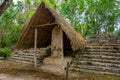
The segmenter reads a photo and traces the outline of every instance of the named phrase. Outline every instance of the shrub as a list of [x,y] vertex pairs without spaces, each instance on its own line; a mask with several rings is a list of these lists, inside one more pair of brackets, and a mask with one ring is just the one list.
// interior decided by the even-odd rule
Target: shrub
[[11,56],[12,52],[7,48],[4,48],[0,50],[0,57],[4,57],[4,59],[6,59]]

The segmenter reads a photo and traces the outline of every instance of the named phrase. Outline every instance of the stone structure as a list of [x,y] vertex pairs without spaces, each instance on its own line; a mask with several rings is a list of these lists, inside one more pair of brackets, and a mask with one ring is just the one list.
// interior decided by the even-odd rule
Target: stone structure
[[105,35],[94,35],[87,37],[87,41],[88,43],[83,52],[83,54],[80,54],[78,58],[78,55],[77,58],[74,58],[72,64],[70,68],[72,69],[70,70],[74,70],[78,72],[85,72],[94,73],[101,74],[116,75],[120,76],[120,38],[112,34],[105,34],[107,35],[103,34]]
[[[13,56],[9,59],[12,60],[20,62],[29,63],[33,64],[34,62],[34,50],[32,47],[31,49],[19,50],[14,51],[13,54]],[[37,63],[39,64],[43,63],[43,59],[48,56],[50,55],[50,47],[45,47],[47,48],[37,48]]]
[[52,31],[52,38],[51,47],[52,55],[50,56],[55,57],[61,57],[63,53],[63,32],[61,28],[59,27],[55,27]]

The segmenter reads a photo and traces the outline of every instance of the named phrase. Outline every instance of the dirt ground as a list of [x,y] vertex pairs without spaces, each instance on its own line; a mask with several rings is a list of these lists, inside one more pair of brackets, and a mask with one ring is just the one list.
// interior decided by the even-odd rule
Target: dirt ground
[[0,80],[64,80],[64,77],[48,73],[41,71],[43,70],[38,69],[34,69],[33,65],[29,64],[27,64],[16,62],[5,60],[0,60]]
[[[38,69],[34,69],[34,66],[30,64],[21,63],[19,62],[15,62],[7,60],[1,60],[0,58],[0,80],[65,80],[65,77],[63,76],[57,75],[42,71],[43,70]],[[68,79],[71,80],[120,80],[120,77],[119,76],[115,77],[117,76],[113,76],[99,75],[91,74],[81,73],[79,77],[80,78],[74,78],[72,77]]]

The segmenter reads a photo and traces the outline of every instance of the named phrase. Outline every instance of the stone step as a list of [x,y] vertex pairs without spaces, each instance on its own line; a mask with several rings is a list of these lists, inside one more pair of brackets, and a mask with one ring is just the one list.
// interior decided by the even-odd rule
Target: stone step
[[82,69],[89,70],[100,71],[105,72],[109,72],[116,73],[120,74],[120,68],[108,67],[96,66],[83,65],[72,65],[71,67]]
[[[16,57],[27,58],[34,59],[34,56],[25,56],[21,55],[23,56],[19,55],[15,55],[12,57]],[[37,56],[37,58],[43,58],[42,54],[41,56]]]
[[22,56],[16,55],[12,57],[24,58],[33,59],[35,57],[33,56]]
[[[21,62],[19,61],[25,62],[23,61],[30,63],[28,62],[32,62],[33,64],[34,60],[34,53],[24,53],[20,52],[21,53],[14,53],[12,57],[10,58],[13,60],[18,61]],[[38,62],[42,62],[42,61],[46,55],[44,54],[37,54],[37,58]],[[25,52],[25,50],[23,51]],[[27,51],[27,50],[26,49],[26,51]]]
[[31,60],[19,58],[10,58],[12,59],[8,59],[10,60],[18,62],[28,63],[32,63],[31,64],[35,61],[33,60]]
[[32,60],[32,58],[28,58],[20,57],[12,57],[12,59],[15,59],[28,61],[34,61],[34,57]]
[[102,38],[100,38],[96,40],[96,38],[92,38],[94,39],[85,40],[89,43],[109,43],[107,44],[114,43],[120,43],[120,40],[113,40],[115,41],[111,40],[112,41],[106,40],[99,40]]
[[76,68],[70,68],[71,71],[83,72],[92,73],[105,75],[111,75],[120,76],[120,74],[108,72],[97,71],[91,70],[82,69]]
[[[34,63],[34,59],[30,59],[20,58],[14,58],[16,57],[10,59],[10,60],[18,62],[16,61],[20,62],[27,63],[32,63],[33,64]],[[41,63],[43,61],[38,59],[37,62],[37,63]]]
[[87,46],[120,46],[120,43],[112,43],[108,44],[108,43],[103,44],[99,43],[88,43]]
[[[28,60],[33,61],[34,60],[34,56],[14,56],[11,58],[21,59],[26,60],[30,61]],[[43,60],[43,57],[37,57],[38,60]]]
[[85,55],[81,55],[80,58],[84,58],[93,59],[102,59],[115,60],[120,60],[120,57],[118,56],[113,56],[101,55],[97,55],[91,54],[93,55],[89,54],[83,54]]
[[[23,55],[19,54],[21,55],[15,54],[11,57],[11,59],[10,60],[18,62],[28,63],[32,63],[33,65],[34,61],[34,55],[27,55],[21,54]],[[38,55],[37,58],[37,63],[42,63],[45,56],[46,55]]]
[[[15,53],[12,55],[21,55],[30,56],[34,56],[34,53]],[[36,55],[46,55],[44,54],[36,53],[38,54]]]
[[76,59],[72,60],[75,62],[82,61],[88,61],[95,62],[108,63],[116,64],[120,64],[120,61],[118,60],[114,60],[102,59],[94,59],[82,58],[78,58],[80,59]]
[[120,48],[119,50],[113,49],[86,49],[83,51],[88,52],[115,52],[120,53]]
[[[13,54],[15,55],[19,55],[30,56],[34,56],[34,54],[22,53],[18,53],[20,54]],[[38,54],[37,53],[37,55],[38,55]]]
[[86,54],[91,55],[99,55],[112,56],[120,56],[120,53],[116,52],[117,53],[111,52],[84,52],[83,55],[85,54],[88,55]]
[[115,49],[119,50],[120,48],[119,46],[101,46],[97,45],[99,46],[85,46],[85,49]]
[[25,56],[14,56],[11,58],[18,58],[29,59],[34,59],[34,55],[33,57]]
[[10,58],[9,60],[19,62],[26,63],[33,64],[33,62],[24,60],[14,58]]
[[[15,53],[34,53],[34,49],[29,49],[25,50],[19,50],[13,52]],[[43,53],[47,50],[45,48],[44,50],[42,49],[43,50],[38,49],[37,48],[37,52],[39,53]]]
[[107,63],[95,62],[91,61],[76,61],[78,62],[73,62],[73,65],[86,65],[95,66],[108,67],[120,68],[120,64],[117,64]]
[[[11,58],[21,59],[30,60],[34,60],[34,57],[30,57],[26,56],[28,57],[23,56],[23,57],[18,56],[14,56]],[[37,56],[37,60],[43,59],[38,57]]]

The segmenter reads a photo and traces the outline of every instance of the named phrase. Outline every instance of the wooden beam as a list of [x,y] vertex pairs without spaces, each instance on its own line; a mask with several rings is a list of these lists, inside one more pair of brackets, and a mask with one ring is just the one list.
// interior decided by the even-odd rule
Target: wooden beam
[[59,24],[55,23],[51,23],[49,24],[37,25],[31,25],[30,24],[31,28],[38,28],[46,26],[54,26],[52,25],[61,26]]
[[35,32],[34,39],[34,67],[37,68],[37,28],[35,28]]
[[40,27],[38,28],[36,28],[44,31],[46,32],[49,33],[51,32]]
[[35,27],[40,27],[47,26],[58,25],[60,24],[55,23],[52,23],[48,24],[38,25]]

